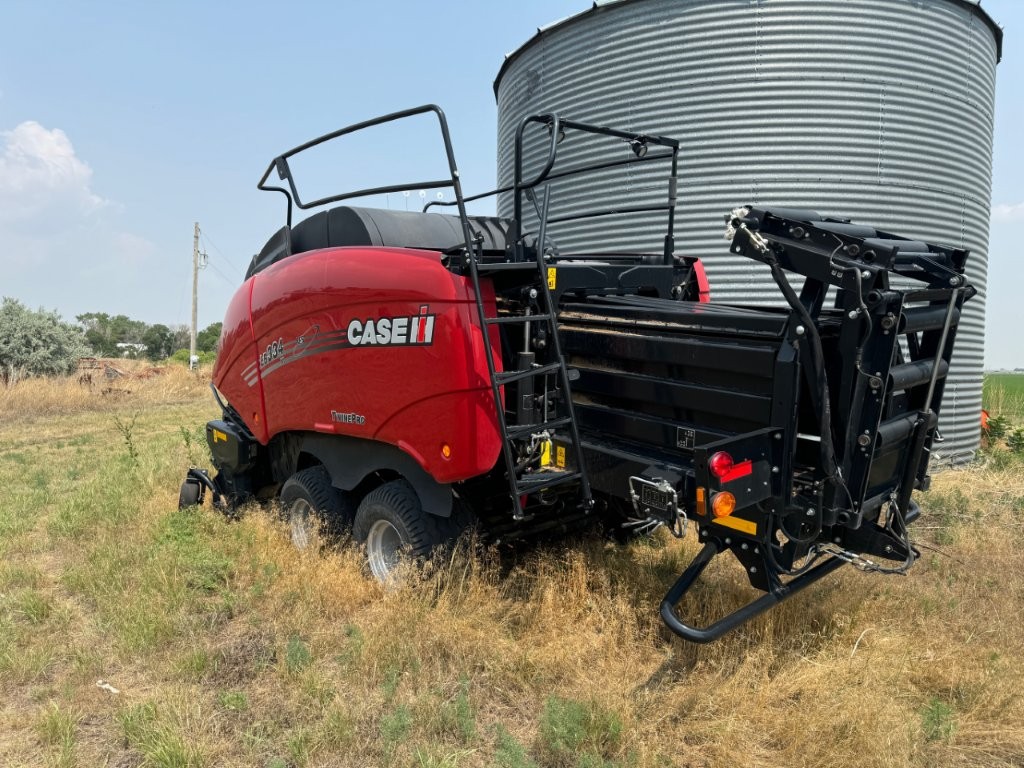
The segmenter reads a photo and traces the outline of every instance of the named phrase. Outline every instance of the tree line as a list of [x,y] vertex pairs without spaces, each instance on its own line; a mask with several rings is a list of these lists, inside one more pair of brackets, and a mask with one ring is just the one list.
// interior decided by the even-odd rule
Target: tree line
[[[75,323],[65,322],[58,313],[42,309],[32,310],[17,300],[5,297],[0,304],[0,379],[5,385],[27,376],[59,375],[72,373],[79,359],[87,356],[145,358],[155,362],[170,358],[188,360],[189,327],[147,323],[122,315],[94,312],[77,315]],[[215,352],[222,325],[218,321],[197,332],[197,351],[202,358],[211,358]]]

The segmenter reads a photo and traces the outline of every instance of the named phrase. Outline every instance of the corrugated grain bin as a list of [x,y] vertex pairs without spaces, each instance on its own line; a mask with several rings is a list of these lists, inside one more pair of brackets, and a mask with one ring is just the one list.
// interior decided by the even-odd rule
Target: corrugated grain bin
[[[619,0],[604,3],[543,29],[505,60],[494,84],[498,103],[499,185],[511,183],[515,128],[524,115],[552,110],[574,119],[678,137],[682,143],[676,233],[678,251],[702,257],[708,269],[714,301],[757,304],[777,302],[777,290],[767,271],[729,254],[721,237],[723,214],[742,203],[787,205],[841,215],[906,235],[970,249],[969,277],[980,292],[964,312],[943,406],[941,455],[950,461],[967,461],[979,446],[995,80],[1002,31],[979,5],[963,0]],[[648,163],[642,170],[621,168],[557,188],[551,216],[636,194],[660,203],[666,190]],[[571,231],[551,230],[562,249],[657,249],[663,220],[638,223],[612,217],[575,221]],[[566,141],[564,154],[593,158],[594,143]],[[542,141],[528,142],[527,160],[540,157]],[[509,215],[512,202],[508,195],[499,200],[499,213]]]

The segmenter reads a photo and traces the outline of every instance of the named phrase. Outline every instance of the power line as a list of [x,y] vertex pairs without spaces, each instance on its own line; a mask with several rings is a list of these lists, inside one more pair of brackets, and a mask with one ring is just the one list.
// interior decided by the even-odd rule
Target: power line
[[214,262],[210,261],[208,264],[218,276],[226,282],[229,286],[233,287],[237,286],[238,282],[237,279],[232,279],[227,276],[218,268]]
[[201,237],[209,247],[211,247],[226,263],[230,265],[235,272],[240,276],[244,274],[244,271],[238,268],[236,264],[223,253],[209,237],[204,229],[200,234]]

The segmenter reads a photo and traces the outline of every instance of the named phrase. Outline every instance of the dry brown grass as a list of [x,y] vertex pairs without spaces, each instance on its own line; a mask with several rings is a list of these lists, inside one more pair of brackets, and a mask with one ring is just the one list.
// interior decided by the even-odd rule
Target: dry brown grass
[[[213,413],[205,393],[188,404],[165,405],[149,399],[134,428],[140,456],[133,462],[112,417],[140,411],[136,403],[82,412],[61,422],[33,421],[31,431],[5,419],[0,430],[0,556],[0,765],[314,766],[870,766],[1012,766],[1024,764],[1023,579],[1019,573],[1024,489],[1020,462],[1000,457],[983,468],[941,474],[927,496],[917,534],[930,548],[907,577],[868,576],[846,569],[714,645],[692,647],[666,635],[655,610],[664,591],[697,546],[662,538],[618,548],[597,540],[527,554],[508,572],[487,558],[455,556],[391,592],[371,581],[351,547],[323,556],[293,551],[273,517],[256,510],[231,523],[208,509],[185,514],[175,510],[177,484],[189,458],[178,428],[198,426]],[[704,580],[689,615],[703,621],[751,596],[742,576],[724,560]],[[95,687],[98,678],[119,688],[117,695]]]
[[86,411],[108,411],[123,410],[132,406],[139,408],[151,405],[190,402],[208,396],[211,368],[206,366],[192,372],[182,365],[173,364],[154,366],[140,361],[108,361],[123,373],[109,378],[103,370],[83,371],[67,377],[23,378],[10,387],[0,386],[0,419],[4,423],[20,420],[51,417]]

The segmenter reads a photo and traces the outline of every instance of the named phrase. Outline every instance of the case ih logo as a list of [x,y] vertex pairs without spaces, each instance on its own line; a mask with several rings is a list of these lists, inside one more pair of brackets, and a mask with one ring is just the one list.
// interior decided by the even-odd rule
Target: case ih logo
[[348,343],[353,346],[376,345],[432,345],[435,315],[429,314],[429,307],[425,305],[420,307],[418,315],[391,317],[384,317],[362,321],[354,318],[348,325],[347,334]]
[[314,325],[293,341],[285,342],[283,338],[274,339],[262,349],[257,360],[250,364],[242,373],[242,377],[249,387],[255,386],[260,377],[265,377],[284,366],[304,357],[342,349],[366,346],[432,346],[436,315],[429,313],[429,305],[422,305],[416,315],[351,320],[346,328],[322,333],[319,325]]

